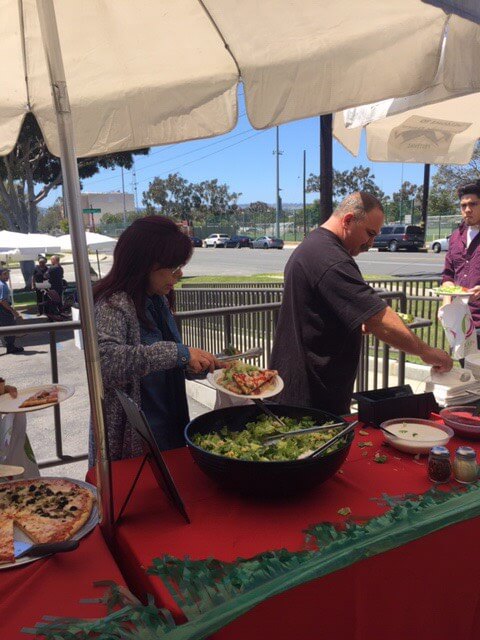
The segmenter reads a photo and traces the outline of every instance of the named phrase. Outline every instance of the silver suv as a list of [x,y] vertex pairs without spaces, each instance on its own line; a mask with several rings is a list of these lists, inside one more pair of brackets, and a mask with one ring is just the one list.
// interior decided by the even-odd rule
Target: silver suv
[[204,248],[210,247],[214,247],[216,248],[221,247],[225,247],[228,240],[229,240],[229,235],[225,234],[214,233],[209,235],[204,241]]

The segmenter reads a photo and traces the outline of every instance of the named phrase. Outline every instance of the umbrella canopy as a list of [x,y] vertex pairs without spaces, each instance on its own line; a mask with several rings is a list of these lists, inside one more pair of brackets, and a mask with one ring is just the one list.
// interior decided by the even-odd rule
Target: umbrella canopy
[[[85,232],[86,245],[88,249],[102,251],[107,251],[113,249],[116,243],[116,239],[110,237],[102,234],[89,232]],[[72,251],[72,244],[70,235],[68,234],[58,237],[62,251]]]
[[[81,157],[212,136],[232,130],[237,120],[237,85],[242,81],[248,117],[255,128],[264,128],[305,117],[332,112],[394,96],[408,96],[427,89],[435,82],[447,22],[448,30],[445,50],[446,88],[455,94],[480,90],[479,50],[480,26],[417,0],[291,0],[174,0],[114,0],[53,1],[57,21],[64,69],[76,138],[77,156]],[[13,149],[26,111],[35,114],[50,150],[59,156],[60,146],[44,50],[36,0],[0,0],[0,56],[9,62],[2,71],[2,91],[0,95],[0,155]]]
[[337,140],[354,155],[358,155],[362,130],[366,131],[367,153],[369,160],[391,162],[410,162],[432,164],[465,164],[470,161],[477,141],[480,137],[480,93],[477,93],[409,110],[399,114],[376,119],[379,112],[377,104],[355,110],[359,122],[373,121],[363,126],[347,129],[342,114],[336,114],[333,132]]

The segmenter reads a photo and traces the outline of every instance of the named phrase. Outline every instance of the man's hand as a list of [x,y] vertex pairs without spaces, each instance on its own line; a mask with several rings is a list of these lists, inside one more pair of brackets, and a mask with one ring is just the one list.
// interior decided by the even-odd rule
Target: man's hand
[[17,391],[16,387],[8,385],[6,385],[5,388],[5,393],[9,393],[9,394],[12,398],[16,398],[17,396]]
[[470,300],[478,300],[480,297],[480,285],[478,285],[469,290],[470,297]]
[[427,364],[431,365],[436,371],[440,373],[447,372],[451,370],[453,366],[453,361],[451,357],[445,352],[439,349],[428,347],[424,352],[419,354],[422,360]]
[[206,371],[212,372],[216,369],[225,367],[225,364],[221,362],[212,354],[203,350],[189,347],[190,358],[188,366],[194,373],[200,373]]

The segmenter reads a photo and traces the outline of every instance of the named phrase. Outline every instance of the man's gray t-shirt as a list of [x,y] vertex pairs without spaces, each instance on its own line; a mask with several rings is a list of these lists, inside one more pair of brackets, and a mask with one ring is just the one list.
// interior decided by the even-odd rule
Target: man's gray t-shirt
[[278,370],[286,385],[277,401],[293,405],[313,407],[339,414],[348,412],[360,353],[362,324],[386,307],[385,303],[364,280],[355,262],[336,235],[324,228],[318,228],[311,233],[293,253],[286,266],[284,296],[277,326],[271,360],[271,366]]

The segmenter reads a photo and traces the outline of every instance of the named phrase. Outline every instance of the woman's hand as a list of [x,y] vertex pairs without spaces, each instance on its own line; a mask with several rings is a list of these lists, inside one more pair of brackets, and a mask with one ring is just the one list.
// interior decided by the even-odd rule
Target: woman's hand
[[13,386],[5,385],[5,393],[9,393],[12,398],[16,398],[17,396],[17,388]]
[[190,347],[188,347],[190,355],[188,366],[194,373],[200,373],[206,371],[212,372],[216,369],[225,367],[225,364],[221,362],[212,354],[203,350]]

